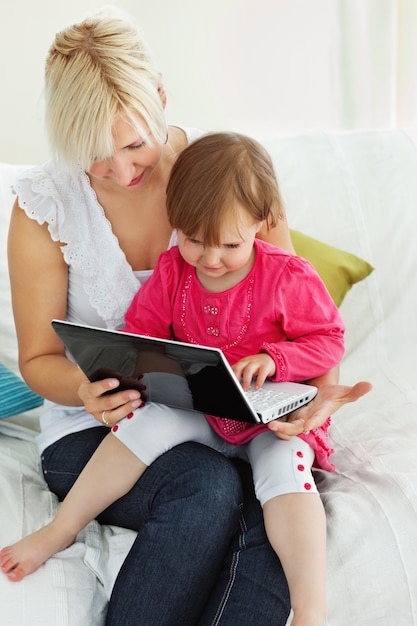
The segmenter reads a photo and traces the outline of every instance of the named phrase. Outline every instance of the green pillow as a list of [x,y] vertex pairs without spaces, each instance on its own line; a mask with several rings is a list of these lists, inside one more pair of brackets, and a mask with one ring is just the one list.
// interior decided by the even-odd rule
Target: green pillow
[[39,406],[43,403],[43,398],[31,391],[24,381],[17,376],[4,365],[0,362],[0,419],[9,417],[35,408]]
[[352,286],[354,284],[366,278],[374,269],[369,263],[353,254],[319,241],[291,228],[290,233],[296,254],[306,259],[313,265],[325,284],[336,305],[340,306],[345,296]]

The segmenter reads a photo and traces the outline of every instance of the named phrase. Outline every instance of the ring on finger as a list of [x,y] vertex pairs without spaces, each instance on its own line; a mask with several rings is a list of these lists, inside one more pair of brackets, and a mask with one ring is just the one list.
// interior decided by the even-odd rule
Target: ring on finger
[[110,426],[109,422],[107,420],[105,415],[106,413],[106,411],[104,410],[101,415],[101,419],[102,423],[106,425],[106,426]]

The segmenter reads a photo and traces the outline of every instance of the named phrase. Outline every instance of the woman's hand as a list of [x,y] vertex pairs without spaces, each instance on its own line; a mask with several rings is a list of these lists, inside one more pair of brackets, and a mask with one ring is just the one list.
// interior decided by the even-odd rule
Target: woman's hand
[[111,428],[115,424],[141,405],[142,401],[140,392],[133,389],[121,391],[116,391],[121,382],[116,378],[107,378],[96,382],[91,382],[87,380],[81,383],[78,390],[78,394],[87,412],[91,414],[99,422]]
[[287,440],[294,436],[321,426],[326,420],[331,415],[346,403],[354,402],[367,393],[372,389],[371,383],[365,381],[361,381],[352,386],[333,384],[327,384],[320,386],[316,397],[308,404],[289,414],[287,421],[276,420],[267,425],[279,438]]

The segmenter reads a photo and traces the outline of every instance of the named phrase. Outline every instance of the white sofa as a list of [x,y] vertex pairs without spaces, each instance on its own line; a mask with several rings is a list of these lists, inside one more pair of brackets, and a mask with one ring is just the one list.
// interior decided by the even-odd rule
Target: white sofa
[[[335,453],[333,458],[337,468],[333,474],[319,473],[317,478],[328,518],[328,576],[329,620],[330,626],[417,626],[417,364],[417,246],[414,240],[417,229],[417,129],[334,133],[316,132],[263,139],[274,157],[291,227],[367,260],[375,269],[368,277],[353,286],[340,307],[346,323],[346,353],[341,370],[341,382],[372,381],[374,390],[354,405],[348,405],[335,414],[331,432]],[[14,585],[0,574],[0,622],[6,626],[98,626],[103,624],[107,597],[117,568],[131,543],[134,533],[92,522],[74,546],[52,558],[34,574]],[[58,505],[44,484],[33,439],[37,429],[37,410],[0,421],[0,546],[15,540],[47,521]],[[19,167],[3,164],[0,168],[1,271],[0,361],[16,371],[16,347],[8,289],[5,246],[8,217],[12,200],[10,188]]]

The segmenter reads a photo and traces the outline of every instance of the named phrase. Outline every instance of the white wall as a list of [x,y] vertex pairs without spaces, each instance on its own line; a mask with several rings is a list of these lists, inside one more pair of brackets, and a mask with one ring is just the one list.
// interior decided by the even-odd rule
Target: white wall
[[[167,114],[169,122],[208,129],[233,129],[243,132],[260,134],[314,128],[337,128],[338,117],[332,94],[332,0],[166,0],[124,0],[114,3],[128,11],[140,24],[163,74],[168,96]],[[0,161],[31,163],[41,162],[49,157],[43,129],[41,101],[44,59],[55,32],[71,22],[81,20],[86,13],[102,7],[107,2],[92,0],[15,0],[2,10],[0,24],[0,73],[2,80],[0,107]]]

